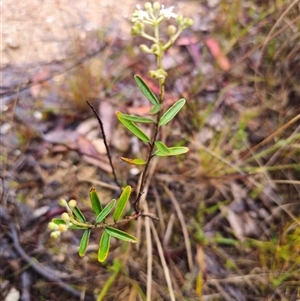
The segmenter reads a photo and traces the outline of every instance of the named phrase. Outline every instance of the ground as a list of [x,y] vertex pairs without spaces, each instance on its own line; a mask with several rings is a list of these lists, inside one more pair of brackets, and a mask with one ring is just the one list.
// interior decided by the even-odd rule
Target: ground
[[[132,193],[125,214],[131,218],[143,167],[126,164],[120,157],[146,157],[148,148],[118,122],[115,111],[147,117],[151,106],[136,85],[132,75],[137,74],[143,77],[155,94],[159,92],[157,82],[148,77],[147,71],[155,66],[155,58],[140,51],[138,45],[146,42],[140,37],[131,37],[130,16],[136,8],[137,1],[29,1],[18,3],[9,0],[2,4],[1,81],[1,235],[1,299],[6,301],[23,300],[145,300],[155,300],[300,300],[300,187],[299,122],[300,118],[299,57],[300,8],[298,1],[165,1],[166,7],[174,5],[174,11],[194,20],[194,25],[186,30],[164,57],[163,66],[168,73],[165,97],[165,109],[181,98],[186,98],[186,105],[166,127],[159,138],[169,145],[189,147],[189,152],[181,156],[153,159],[144,191],[143,210],[159,218],[159,220],[143,216],[119,225],[119,229],[137,237],[139,243],[133,244],[112,238],[110,251],[104,264],[97,261],[97,254],[101,231],[92,231],[85,256],[79,257],[78,252],[82,231],[69,230],[56,240],[50,237],[49,222],[66,211],[59,204],[61,199],[74,200],[90,222],[93,218],[89,194],[91,187],[95,187],[103,204],[120,196],[122,186],[131,185]],[[87,101],[94,106],[102,121],[117,179],[115,181],[98,122]],[[151,127],[141,126],[150,137]]]

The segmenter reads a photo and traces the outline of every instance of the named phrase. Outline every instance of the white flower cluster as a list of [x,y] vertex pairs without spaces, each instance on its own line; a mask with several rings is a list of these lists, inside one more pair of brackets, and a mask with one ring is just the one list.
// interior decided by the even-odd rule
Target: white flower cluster
[[137,8],[133,14],[131,20],[134,23],[138,21],[142,21],[151,22],[155,21],[160,18],[167,19],[167,20],[171,18],[177,18],[177,14],[173,13],[174,5],[169,8],[164,8],[164,5],[160,5],[158,2],[154,2],[153,7],[150,3],[146,3],[145,6],[145,10],[142,10],[140,5],[138,3]]
[[169,7],[171,8],[166,8],[165,10],[164,5],[162,5],[162,7],[160,11],[159,15],[162,16],[166,19],[175,18],[177,18],[178,15],[174,13],[173,14],[173,10],[174,6]]

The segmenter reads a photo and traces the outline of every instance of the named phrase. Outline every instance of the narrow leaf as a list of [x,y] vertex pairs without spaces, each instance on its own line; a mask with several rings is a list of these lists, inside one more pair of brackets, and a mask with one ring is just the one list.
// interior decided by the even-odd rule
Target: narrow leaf
[[136,158],[137,159],[133,159],[122,157],[121,156],[121,160],[127,163],[134,165],[145,165],[146,163],[146,161],[142,159]]
[[122,113],[120,112],[118,112],[116,113],[117,117],[122,124],[131,132],[141,140],[144,142],[149,143],[150,141],[149,137],[138,127],[131,121],[125,119],[121,117]]
[[164,153],[159,150],[158,149],[155,153],[155,155],[162,157],[169,156],[174,156],[183,154],[189,151],[190,150],[186,147],[172,147],[168,148],[169,152],[168,154]]
[[63,219],[59,218],[53,218],[52,221],[54,223],[57,225],[63,224],[67,224],[66,223]]
[[159,102],[155,95],[143,80],[140,76],[136,75],[135,74],[134,78],[139,88],[149,101],[154,105],[160,104],[159,103]]
[[116,221],[120,219],[120,217],[121,217],[126,205],[131,193],[131,188],[130,186],[126,186],[123,191],[119,199],[118,200],[115,211],[113,217],[114,221]]
[[74,225],[70,225],[69,228],[69,229],[76,230],[85,230],[88,228],[86,227]]
[[[80,226],[79,226],[71,224],[68,228],[74,230],[86,230],[87,228],[88,227]],[[66,225],[66,223],[63,219],[59,218],[56,218],[52,219],[52,222],[56,224],[57,225],[63,224]]]
[[79,249],[79,256],[84,256],[89,242],[89,239],[91,231],[90,229],[86,230],[85,230],[81,239]]
[[105,261],[108,255],[110,246],[110,238],[111,236],[105,231],[104,230],[99,243],[98,257],[98,261],[101,262]]
[[160,152],[161,153],[165,154],[167,157],[170,153],[170,152],[168,148],[163,142],[159,141],[155,141],[155,144],[157,148]]
[[115,228],[111,227],[105,227],[105,231],[112,236],[121,240],[129,242],[136,243],[138,241],[137,238],[125,232]]
[[184,105],[186,101],[186,100],[182,98],[182,99],[179,100],[164,113],[160,120],[159,125],[161,126],[166,124],[173,119],[176,115],[181,109]]
[[155,121],[153,119],[144,117],[137,116],[125,114],[123,113],[120,114],[120,115],[123,119],[134,122],[143,123],[155,123]]
[[81,222],[83,223],[86,222],[86,218],[85,217],[79,208],[77,206],[73,208],[73,213],[76,218]]
[[93,210],[97,217],[99,214],[102,210],[102,206],[98,195],[96,190],[93,188],[91,188],[90,191],[90,199],[92,207]]
[[105,206],[101,212],[96,218],[96,223],[98,223],[102,222],[111,211],[115,205],[116,201],[116,199],[111,200],[106,206]]
[[150,109],[149,114],[153,115],[158,113],[161,109],[161,105],[160,104],[156,104],[158,105],[153,106],[151,110]]

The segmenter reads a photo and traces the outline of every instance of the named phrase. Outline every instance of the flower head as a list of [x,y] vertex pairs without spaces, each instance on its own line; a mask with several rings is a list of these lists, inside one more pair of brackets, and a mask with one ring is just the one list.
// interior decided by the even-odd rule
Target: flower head
[[138,4],[136,5],[137,9],[132,15],[131,21],[134,23],[137,21],[142,21],[146,19],[146,20],[151,18],[150,17],[150,16],[148,12],[144,10],[142,10],[140,5]]
[[176,18],[177,18],[178,15],[174,13],[173,12],[174,6],[172,6],[169,8],[164,8],[164,5],[161,5],[162,8],[161,9],[159,13],[159,15],[164,17],[165,19]]

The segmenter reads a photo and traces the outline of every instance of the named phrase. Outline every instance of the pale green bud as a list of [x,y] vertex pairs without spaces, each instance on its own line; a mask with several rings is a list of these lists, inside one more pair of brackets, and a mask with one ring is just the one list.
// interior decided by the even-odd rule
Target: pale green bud
[[159,55],[159,48],[157,44],[152,44],[151,48],[151,52],[156,55]]
[[155,13],[159,13],[159,12],[161,8],[161,6],[159,2],[154,2],[153,5],[153,9]]
[[50,233],[50,237],[51,237],[55,239],[56,239],[60,236],[60,232],[59,231],[55,231]]
[[65,212],[61,214],[61,218],[67,223],[69,223],[70,219],[70,217],[68,213]]
[[183,21],[183,25],[186,27],[191,27],[193,24],[194,23],[192,19],[188,18],[184,18]]
[[131,34],[134,35],[138,35],[136,36],[142,35],[144,27],[144,24],[138,21],[134,24],[134,25],[131,30]]
[[170,37],[174,35],[177,31],[177,28],[173,25],[169,25],[167,29],[167,32]]
[[59,203],[61,205],[59,206],[66,207],[67,205],[67,201],[65,199],[61,199]]
[[139,46],[141,50],[142,51],[146,53],[151,53],[152,51],[151,50],[147,45],[143,44]]
[[150,70],[148,73],[148,75],[154,79],[165,79],[167,75],[167,72],[166,71],[162,69],[157,69],[159,70]]
[[75,206],[76,208],[77,202],[77,201],[73,199],[69,201],[69,206],[72,210]]
[[183,19],[183,16],[179,15],[178,15],[176,19],[176,20],[179,24],[182,23]]
[[152,5],[150,2],[146,2],[144,6],[145,10],[149,13],[152,13],[153,12]]
[[48,228],[51,230],[58,230],[58,225],[53,222],[49,222],[48,224]]

